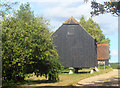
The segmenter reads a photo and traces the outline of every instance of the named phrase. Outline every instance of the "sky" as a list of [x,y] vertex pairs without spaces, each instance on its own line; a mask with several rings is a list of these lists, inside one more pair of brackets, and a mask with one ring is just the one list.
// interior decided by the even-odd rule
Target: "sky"
[[[20,3],[15,7],[13,7],[18,9],[18,8],[21,3],[24,3],[29,2],[31,7],[31,10],[35,12],[33,13],[37,16],[42,16],[46,18],[49,22],[50,24],[49,29],[52,31],[56,31],[62,24],[64,22],[70,17],[73,16],[78,22],[83,14],[86,20],[87,20],[91,17],[90,12],[92,11],[91,6],[91,0],[88,1],[88,3],[84,3],[84,0],[8,0],[13,2],[16,1]],[[110,61],[111,63],[118,62],[118,17],[116,17],[109,13],[105,14],[104,14],[97,16],[92,17],[94,21],[100,25],[101,30],[102,30],[104,35],[111,40],[110,45],[111,58]],[[104,1],[109,1],[107,0],[95,0],[100,3],[104,3]]]

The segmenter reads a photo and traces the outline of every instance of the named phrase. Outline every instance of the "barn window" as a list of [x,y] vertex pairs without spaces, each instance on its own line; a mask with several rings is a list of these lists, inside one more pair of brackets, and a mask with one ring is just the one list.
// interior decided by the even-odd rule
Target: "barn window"
[[74,28],[72,27],[71,26],[68,30],[67,35],[74,35]]

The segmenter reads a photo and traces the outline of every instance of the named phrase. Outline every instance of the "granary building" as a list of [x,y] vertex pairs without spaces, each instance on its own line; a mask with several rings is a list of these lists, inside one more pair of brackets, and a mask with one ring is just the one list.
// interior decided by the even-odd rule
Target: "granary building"
[[75,69],[80,68],[88,68],[97,66],[97,46],[96,41],[87,31],[83,29],[77,21],[72,17],[71,17],[66,21],[54,32],[52,36],[54,36],[54,45],[55,45],[59,55],[60,60],[63,66],[67,68],[70,67],[77,68]]

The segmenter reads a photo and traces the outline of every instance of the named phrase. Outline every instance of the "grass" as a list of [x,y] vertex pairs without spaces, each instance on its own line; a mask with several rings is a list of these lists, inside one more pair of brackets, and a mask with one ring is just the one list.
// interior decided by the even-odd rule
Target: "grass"
[[26,81],[26,83],[21,85],[21,86],[25,87],[26,86],[73,86],[74,85],[81,80],[95,75],[106,73],[110,71],[112,71],[112,69],[110,68],[105,69],[107,70],[102,69],[98,69],[101,70],[99,72],[95,72],[92,74],[89,73],[90,69],[87,69],[79,70],[79,73],[75,74],[74,72],[74,74],[62,73],[59,74],[60,81],[58,82],[53,82],[49,81],[44,77],[38,77],[34,76],[29,78],[26,78],[27,83]]
[[110,63],[111,67],[114,69],[118,69],[118,66],[120,63]]

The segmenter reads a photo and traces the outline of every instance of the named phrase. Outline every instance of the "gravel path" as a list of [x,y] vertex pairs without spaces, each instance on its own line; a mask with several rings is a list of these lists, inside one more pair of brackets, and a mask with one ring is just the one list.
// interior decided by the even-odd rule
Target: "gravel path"
[[[100,74],[100,75],[92,76],[92,77],[87,78],[80,81],[76,84],[76,86],[120,86],[120,77],[118,78],[118,69],[114,69],[113,71],[110,71],[111,72],[105,73],[105,74]],[[119,79],[119,80],[118,79]],[[119,81],[119,82],[118,81]]]

